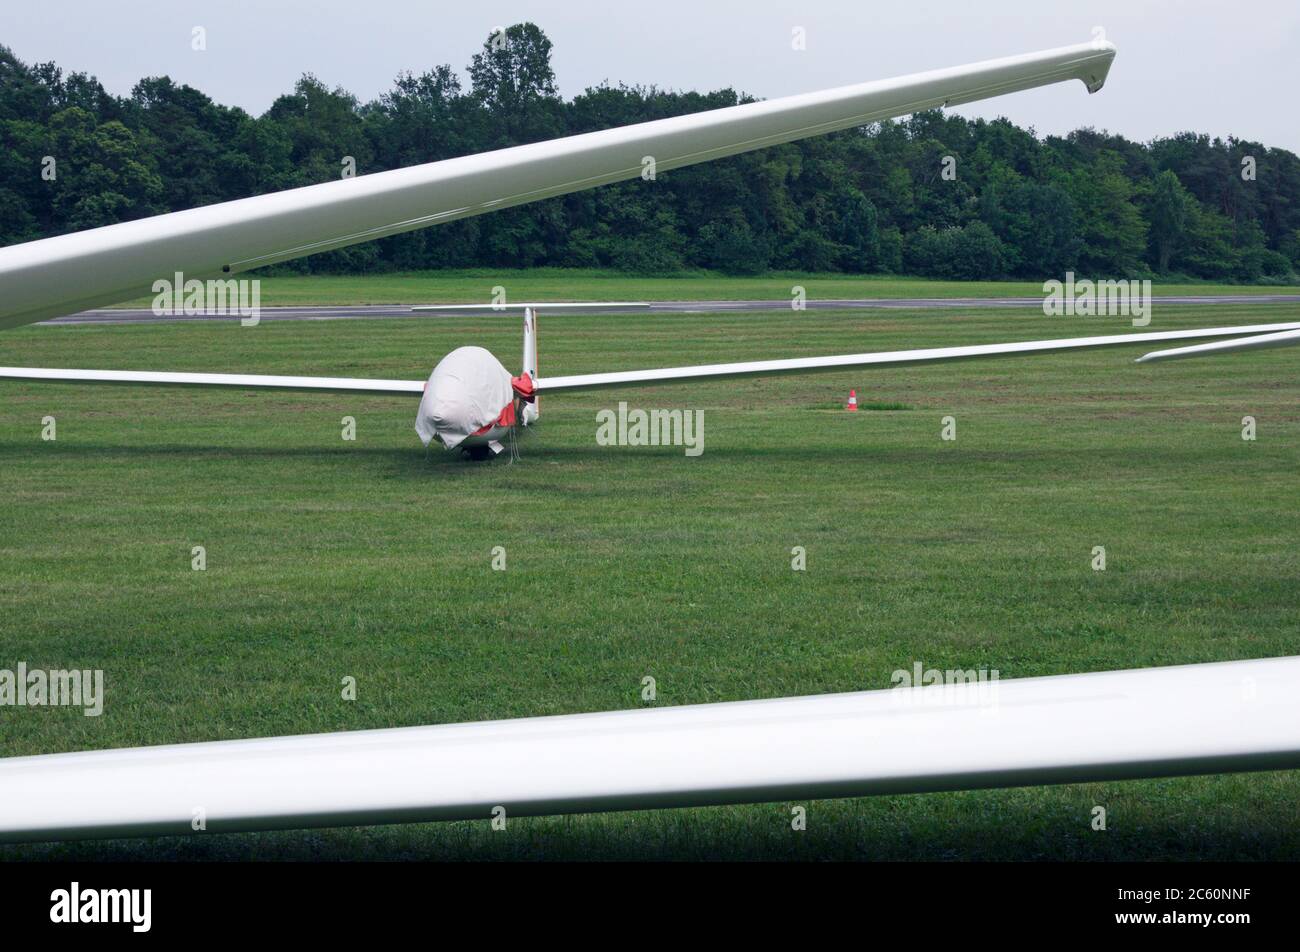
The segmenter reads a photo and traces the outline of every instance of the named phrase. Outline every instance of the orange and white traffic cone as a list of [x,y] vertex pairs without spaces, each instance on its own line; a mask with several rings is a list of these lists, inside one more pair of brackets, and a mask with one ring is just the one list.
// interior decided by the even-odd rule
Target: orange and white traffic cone
[[850,391],[850,395],[845,408],[848,411],[858,411],[858,403],[856,395],[856,389]]

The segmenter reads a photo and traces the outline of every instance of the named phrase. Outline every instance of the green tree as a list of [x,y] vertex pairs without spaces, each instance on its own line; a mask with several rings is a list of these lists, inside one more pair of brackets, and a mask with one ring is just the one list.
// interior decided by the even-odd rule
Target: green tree
[[1114,151],[1100,150],[1091,164],[1075,171],[1068,181],[1071,199],[1079,212],[1081,245],[1079,263],[1082,270],[1092,275],[1122,278],[1144,273],[1148,226],[1137,204],[1138,186],[1124,173],[1122,157]]
[[924,226],[913,235],[906,245],[904,264],[908,271],[924,276],[962,280],[987,279],[1000,277],[1006,272],[1006,254],[1001,242],[985,223],[977,221],[965,226],[954,226],[943,229]]
[[1036,279],[1062,274],[1076,267],[1081,247],[1077,210],[1067,191],[1059,185],[1028,180],[1008,169],[986,185],[979,199],[980,218],[1001,241],[1005,257],[1005,266],[1010,273]]
[[483,105],[494,120],[496,146],[530,142],[561,134],[563,125],[554,72],[551,65],[552,42],[535,24],[526,22],[510,26],[488,36],[480,52],[474,55],[469,70],[474,98]]
[[56,229],[63,231],[77,231],[115,223],[165,210],[158,203],[164,192],[163,182],[142,154],[138,140],[122,122],[111,121],[98,126],[93,115],[81,107],[74,106],[60,111],[51,118],[52,155],[57,159],[58,177],[51,192]]
[[1166,169],[1155,177],[1148,203],[1147,215],[1150,223],[1150,240],[1155,259],[1154,264],[1158,272],[1165,273],[1169,270],[1171,258],[1186,240],[1190,205],[1193,200],[1173,171]]
[[1226,278],[1237,273],[1240,262],[1240,253],[1233,243],[1233,224],[1221,213],[1207,209],[1198,203],[1189,205],[1184,249],[1180,255],[1180,265],[1191,275],[1204,278]]
[[877,209],[861,192],[850,186],[842,186],[832,200],[837,213],[831,223],[830,239],[839,246],[836,263],[844,270],[851,272],[868,272],[877,267],[879,259],[879,234]]
[[278,97],[264,117],[280,129],[289,142],[293,185],[305,185],[341,179],[345,168],[345,158],[354,160],[356,175],[376,171],[371,145],[365,134],[356,98],[341,88],[331,89],[313,75],[307,74],[298,81],[292,94]]
[[252,124],[252,119],[242,111],[218,106],[207,96],[188,86],[177,86],[168,76],[141,80],[132,90],[131,100],[137,132],[153,159],[164,188],[162,199],[169,209],[186,209],[247,195],[245,176],[229,173],[246,159],[232,148],[241,141],[244,127]]
[[731,214],[726,219],[711,221],[700,230],[697,241],[700,257],[705,265],[727,274],[746,275],[761,273],[767,269],[772,251],[771,247],[761,235],[757,235],[746,219],[738,214]]

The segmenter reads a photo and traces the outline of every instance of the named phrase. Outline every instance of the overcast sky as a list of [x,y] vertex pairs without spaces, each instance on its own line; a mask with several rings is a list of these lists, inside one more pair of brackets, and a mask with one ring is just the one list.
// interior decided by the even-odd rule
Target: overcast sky
[[[665,0],[612,3],[547,0],[447,2],[411,0],[0,0],[0,41],[26,62],[54,60],[66,70],[89,71],[115,93],[125,95],[142,76],[164,74],[258,115],[307,71],[368,101],[389,87],[397,71],[449,63],[461,73],[492,27],[531,19],[552,38],[558,83],[566,98],[605,80],[700,91],[729,86],[763,99],[1085,41],[1099,25],[1120,50],[1106,90],[1089,97],[1078,83],[1031,91],[956,110],[969,116],[1004,116],[1047,135],[1091,124],[1141,141],[1186,130],[1251,139],[1300,152],[1300,129],[1294,97],[1300,76],[1300,4],[1293,0],[1104,0],[1066,3],[1049,0],[907,0],[885,3],[868,0]],[[207,51],[191,50],[191,30],[197,25],[207,29]],[[792,50],[792,30],[805,29],[806,51]]]

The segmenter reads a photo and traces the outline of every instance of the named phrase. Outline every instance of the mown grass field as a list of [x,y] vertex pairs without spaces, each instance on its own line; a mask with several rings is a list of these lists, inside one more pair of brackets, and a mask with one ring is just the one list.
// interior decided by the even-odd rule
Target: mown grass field
[[[867,275],[774,273],[752,277],[720,277],[702,272],[663,277],[635,277],[608,271],[581,269],[537,268],[529,269],[467,269],[411,272],[360,276],[333,275],[259,274],[262,306],[447,303],[491,303],[493,287],[504,287],[510,301],[735,300],[777,300],[789,298],[795,285],[805,288],[809,299],[999,297],[1042,296],[1042,283],[1019,281],[946,281],[884,275]],[[1280,294],[1300,292],[1296,286],[1251,286],[1157,281],[1152,286],[1156,295],[1247,294]],[[152,298],[144,297],[120,306],[148,307]]]
[[[68,709],[0,709],[0,755],[636,708],[643,676],[656,677],[660,705],[882,688],[899,667],[996,668],[1004,678],[1298,653],[1300,394],[1294,352],[1279,350],[1162,365],[1133,365],[1129,350],[918,368],[549,397],[540,427],[521,443],[522,460],[477,465],[421,447],[412,429],[415,403],[398,399],[3,384],[0,390],[0,666],[104,668],[108,687],[103,717]],[[790,803],[515,820],[502,833],[481,822],[0,848],[0,858],[299,858],[1300,859],[1300,772],[809,802],[807,832],[790,830]],[[35,327],[0,334],[0,364],[422,378],[451,347],[479,342],[515,368],[520,340],[514,317],[468,319]],[[1020,310],[546,317],[540,333],[543,374],[1119,332],[1120,319],[1050,318]],[[706,451],[597,446],[595,412],[623,400],[635,407],[703,408]],[[1158,307],[1151,329],[1300,319],[1300,306]],[[780,295],[716,282],[691,293],[714,298]],[[599,288],[610,299],[645,295],[636,283]],[[838,411],[851,386],[873,412]],[[957,441],[940,440],[941,416],[957,417]],[[1106,806],[1109,830],[1090,829],[1092,806]],[[791,571],[791,547],[807,548],[807,572]],[[1107,571],[1090,569],[1092,546],[1107,547]],[[1242,416],[1257,417],[1258,440],[1241,440]],[[208,570],[191,571],[193,545],[206,546]],[[338,298],[336,304],[383,300],[379,290]],[[358,700],[340,698],[343,677],[358,678]],[[357,441],[341,440],[343,416],[357,418]],[[506,572],[489,567],[495,545],[507,548]],[[57,418],[57,441],[41,440],[44,416]]]

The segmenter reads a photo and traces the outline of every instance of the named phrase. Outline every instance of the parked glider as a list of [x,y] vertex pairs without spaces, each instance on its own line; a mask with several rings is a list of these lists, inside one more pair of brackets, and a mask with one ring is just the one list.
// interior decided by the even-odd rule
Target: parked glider
[[[525,305],[522,372],[514,377],[489,350],[474,346],[458,347],[440,361],[427,380],[413,380],[174,372],[154,372],[0,367],[0,379],[73,383],[122,384],[397,395],[421,398],[415,428],[426,445],[434,439],[448,449],[461,449],[474,458],[487,458],[501,451],[504,441],[517,426],[528,426],[539,417],[541,395],[628,386],[644,386],[731,378],[842,371],[848,369],[898,367],[1214,338],[1234,338],[1227,341],[1149,353],[1138,360],[1154,361],[1225,350],[1286,345],[1300,339],[1300,322],[1124,334],[731,363],[547,377],[538,375],[537,311],[551,305]],[[500,306],[484,305],[484,309],[501,310]],[[466,310],[468,306],[458,305],[447,309]],[[552,305],[565,310],[574,305]]]
[[[145,294],[161,279],[221,280],[249,269],[641,175],[647,159],[663,171],[927,109],[973,101],[1069,80],[1080,80],[1092,92],[1103,86],[1116,49],[1100,41],[968,65],[655,121],[327,183],[129,222],[0,249],[0,328],[17,326]],[[538,394],[617,385],[871,366],[1051,350],[1039,344],[802,359],[547,378],[537,375],[536,307],[524,309],[524,356],[517,376],[483,347],[462,347],[446,355],[425,381],[169,372],[0,368],[0,379],[81,383],[120,383],[422,395],[415,428],[423,440],[484,457],[500,451],[506,435],[538,419]],[[1241,329],[1187,333],[1207,337],[1240,336]],[[1060,342],[1060,349],[1107,345],[1079,340]]]
[[[963,103],[1068,80],[1081,80],[1091,93],[1103,86],[1116,50],[1112,44],[1102,41],[639,124],[229,202],[0,249],[0,327],[12,327],[143,294],[163,275],[202,281],[406,231],[638,176],[650,158],[659,172],[925,109]],[[494,355],[480,347],[462,347],[443,357],[426,381],[231,374],[0,368],[0,379],[94,383],[117,383],[422,395],[415,428],[422,439],[483,458],[500,451],[507,435],[539,418],[538,395],[614,386],[903,365],[1200,338],[1251,338],[1149,354],[1146,360],[1298,342],[1287,324],[764,361],[545,378],[537,374],[536,313],[548,304],[524,308],[524,350],[519,375],[512,375]]]

